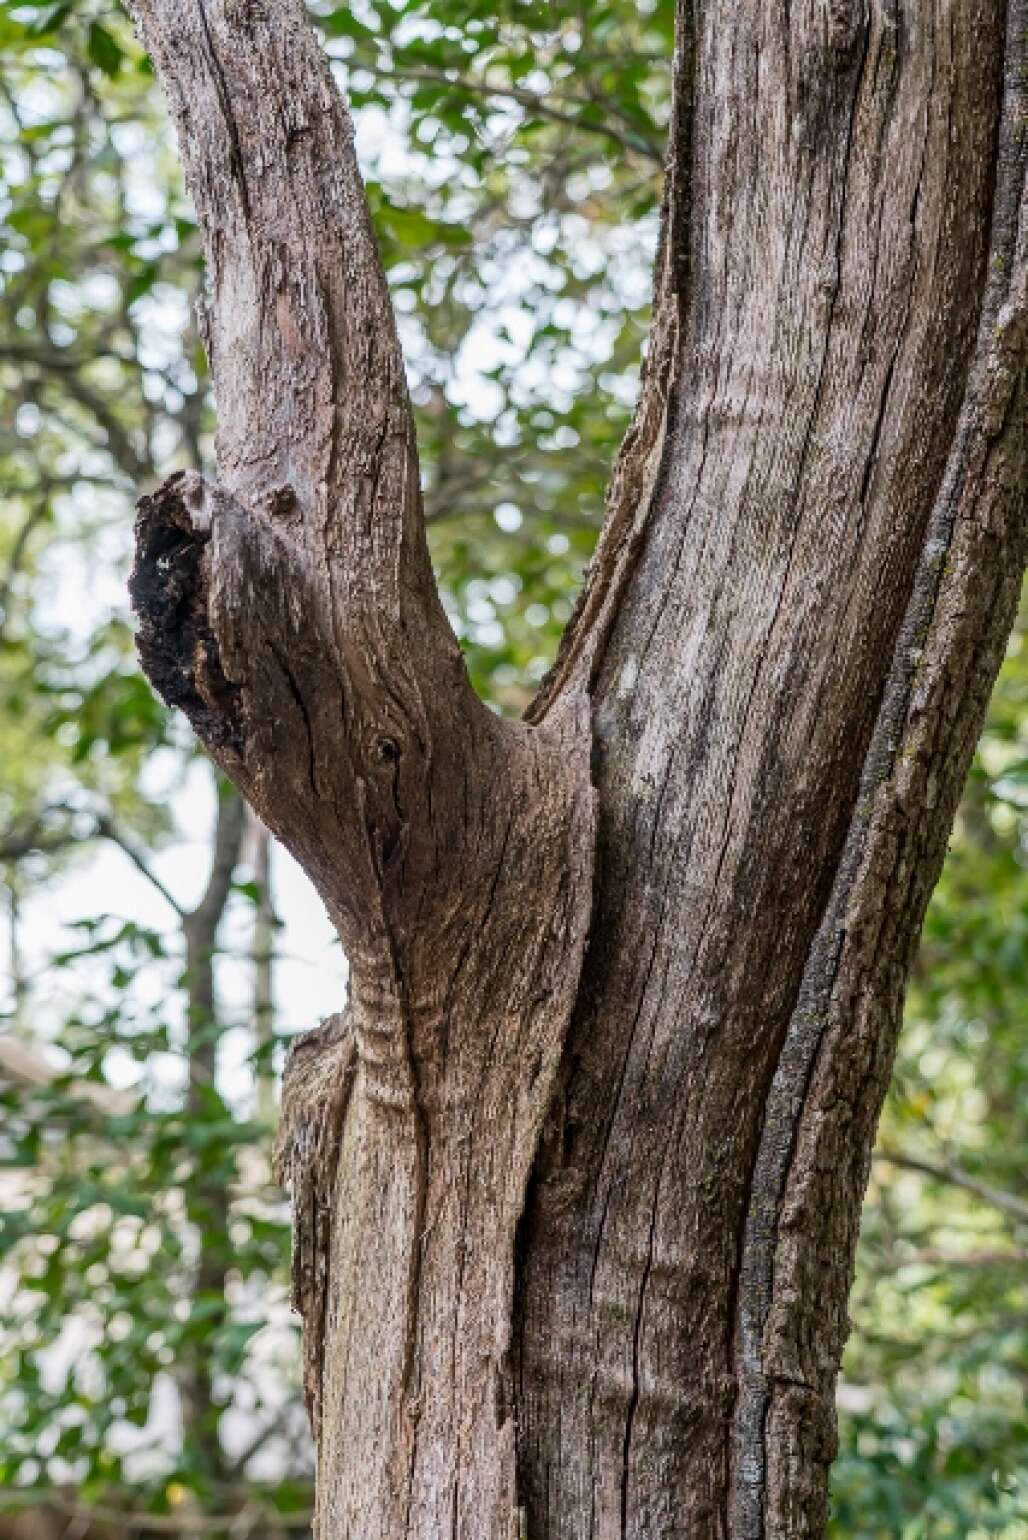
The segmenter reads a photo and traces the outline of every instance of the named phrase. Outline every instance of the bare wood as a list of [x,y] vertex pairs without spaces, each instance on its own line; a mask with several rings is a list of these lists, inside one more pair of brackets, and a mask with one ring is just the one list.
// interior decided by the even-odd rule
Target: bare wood
[[518,1313],[521,1455],[533,1532],[637,1536],[800,1536],[822,1534],[835,1437],[833,1398],[861,1196],[914,943],[1012,616],[1025,550],[1024,252],[1024,8],[997,6],[769,8],[700,8],[695,43],[691,257],[680,296],[682,347],[664,461],[634,570],[594,676],[600,805],[599,907],[569,1045],[562,1110],[524,1232]]
[[679,6],[675,93],[652,343],[636,420],[615,469],[601,544],[553,673],[522,725],[498,721],[476,701],[442,614],[427,558],[411,418],[391,313],[353,154],[351,125],[296,0],[137,0],[143,31],[172,104],[209,255],[208,337],[220,414],[218,485],[179,475],[141,504],[134,588],[144,666],[318,885],[353,963],[348,1010],[299,1046],[288,1077],[280,1159],[297,1203],[295,1294],[305,1316],[308,1394],[318,1441],[319,1540],[796,1538],[823,1533],[837,1371],[859,1207],[912,951],[1010,619],[1025,552],[1025,1]]
[[499,721],[475,699],[436,593],[425,545],[412,423],[395,330],[354,156],[350,121],[298,4],[142,0],[136,12],[175,113],[186,170],[204,232],[209,278],[206,333],[219,409],[218,484],[181,474],[140,504],[134,586],[143,663],[164,697],[183,707],[208,749],[312,875],[343,938],[353,973],[345,1024],[306,1044],[294,1061],[281,1159],[298,1201],[296,1293],[308,1328],[308,1394],[319,1435],[318,1515],[323,1534],[394,1535],[409,1518],[425,1533],[441,1533],[456,1505],[471,1532],[500,1534],[515,1515],[513,1439],[507,1364],[515,1230],[577,983],[589,912],[593,808],[582,702],[540,730]]

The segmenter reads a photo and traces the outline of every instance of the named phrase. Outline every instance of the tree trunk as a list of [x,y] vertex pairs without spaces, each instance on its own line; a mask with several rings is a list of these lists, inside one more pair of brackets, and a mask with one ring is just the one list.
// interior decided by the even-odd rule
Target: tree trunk
[[[231,788],[220,789],[210,870],[200,903],[181,917],[186,956],[185,976],[188,1079],[187,1113],[199,1119],[212,1115],[208,1100],[216,1091],[218,1045],[222,1034],[217,1008],[214,961],[218,933],[229,898],[233,874],[239,860],[245,821],[245,805]],[[187,1215],[196,1237],[197,1256],[193,1277],[193,1305],[206,1307],[211,1325],[220,1325],[229,1313],[228,1286],[234,1262],[230,1237],[230,1196],[222,1173],[205,1170],[211,1153],[203,1147],[197,1151],[194,1176],[187,1193]],[[199,1341],[182,1351],[175,1370],[182,1402],[184,1437],[206,1479],[213,1482],[226,1480],[226,1464],[218,1427],[224,1409],[216,1392],[210,1359]]]
[[248,818],[244,840],[245,859],[250,867],[256,889],[251,947],[254,1048],[255,1112],[258,1121],[270,1127],[274,1124],[277,1104],[277,1092],[272,1056],[274,1040],[274,938],[276,921],[272,885],[271,856],[271,838],[267,830],[251,812]]
[[307,1390],[318,1449],[317,1523],[320,1540],[590,1540],[821,1535],[858,1214],[914,945],[1011,620],[1025,555],[1026,361],[1025,137],[1028,47],[1025,0],[679,5],[675,95],[650,354],[636,419],[615,469],[602,541],[553,673],[523,723],[498,720],[474,698],[436,595],[424,539],[412,421],[391,310],[354,158],[350,122],[296,0],[136,0],[143,33],[171,102],[208,252],[207,338],[220,414],[218,485],[181,473],[140,505],[134,592],[146,671],[316,882],[352,963],[349,1006],[296,1046],[286,1078],[280,1160],[294,1187],[296,1301],[304,1316]]

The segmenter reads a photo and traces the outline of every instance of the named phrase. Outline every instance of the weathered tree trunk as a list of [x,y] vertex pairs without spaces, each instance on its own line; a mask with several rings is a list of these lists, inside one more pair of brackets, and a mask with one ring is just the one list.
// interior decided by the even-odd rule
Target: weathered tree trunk
[[424,540],[413,427],[386,286],[375,250],[345,109],[295,0],[136,0],[141,25],[173,107],[208,254],[207,338],[220,416],[218,485],[181,473],[140,505],[135,591],[143,666],[318,885],[353,965],[348,1009],[300,1042],[287,1073],[281,1159],[295,1193],[297,1303],[305,1316],[307,1389],[317,1444],[320,1540],[817,1536],[824,1528],[838,1366],[861,1196],[913,948],[1010,623],[1025,553],[1027,37],[1025,0],[680,5],[673,119],[650,356],[636,420],[615,470],[603,540],[553,674],[523,723],[498,720],[475,699],[437,599]]

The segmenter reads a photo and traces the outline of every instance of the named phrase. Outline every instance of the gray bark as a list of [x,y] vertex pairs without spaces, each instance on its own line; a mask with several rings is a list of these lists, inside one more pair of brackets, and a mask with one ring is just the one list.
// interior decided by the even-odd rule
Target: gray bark
[[217,486],[180,474],[140,505],[135,591],[143,666],[318,885],[353,965],[348,1008],[298,1044],[286,1080],[279,1164],[294,1188],[296,1301],[304,1316],[307,1391],[318,1449],[317,1525],[321,1540],[817,1536],[824,1530],[837,1372],[861,1199],[913,949],[1011,620],[1025,554],[1026,322],[1025,140],[1028,40],[1024,2],[785,6],[679,3],[673,115],[651,348],[636,420],[614,472],[602,542],[554,671],[523,724],[496,720],[474,697],[437,598],[426,551],[411,410],[345,111],[296,0],[137,0],[136,11],[170,101],[208,252],[207,338],[220,414]]

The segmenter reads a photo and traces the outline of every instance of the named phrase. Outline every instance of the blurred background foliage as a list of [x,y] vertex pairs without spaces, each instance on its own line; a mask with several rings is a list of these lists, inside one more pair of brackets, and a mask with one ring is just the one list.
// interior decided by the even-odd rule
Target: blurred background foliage
[[[282,1040],[302,1026],[281,986],[283,901],[276,906],[268,841],[136,672],[125,590],[133,497],[177,466],[212,467],[214,421],[192,308],[203,278],[199,241],[153,75],[122,10],[104,0],[5,0],[0,6],[0,696],[0,857],[9,975],[0,1024],[0,1537],[304,1532],[310,1505],[310,1447],[298,1389],[295,1325],[288,1311],[288,1219],[267,1164]],[[478,689],[502,711],[519,712],[550,662],[598,531],[605,481],[633,402],[645,332],[669,80],[671,0],[360,0],[338,7],[319,0],[314,13],[355,112],[360,153],[400,321],[418,416],[430,539],[446,602]],[[1015,634],[925,933],[867,1204],[842,1388],[832,1533],[861,1540],[1028,1535],[1028,824],[1028,639]],[[144,884],[161,920],[144,920],[118,873]]]

